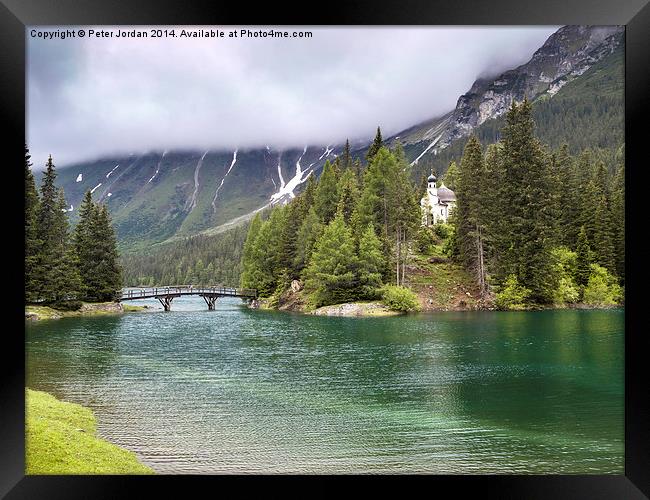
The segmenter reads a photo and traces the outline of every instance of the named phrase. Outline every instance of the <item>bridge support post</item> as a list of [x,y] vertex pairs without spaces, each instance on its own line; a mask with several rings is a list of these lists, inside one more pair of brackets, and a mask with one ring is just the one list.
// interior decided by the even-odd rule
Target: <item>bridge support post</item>
[[165,311],[170,311],[171,309],[171,305],[174,298],[174,296],[165,296],[161,297],[157,297],[157,298],[163,307]]
[[202,296],[208,307],[208,310],[214,310],[215,308],[215,304],[219,296],[215,295],[202,295]]

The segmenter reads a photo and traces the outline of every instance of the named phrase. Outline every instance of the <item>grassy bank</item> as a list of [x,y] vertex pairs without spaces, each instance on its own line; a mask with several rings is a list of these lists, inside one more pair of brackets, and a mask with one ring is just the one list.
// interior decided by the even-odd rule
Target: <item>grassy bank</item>
[[153,470],[139,462],[134,453],[101,439],[96,436],[96,420],[91,410],[79,405],[58,400],[51,395],[43,392],[26,389],[26,474],[154,474]]
[[119,314],[125,312],[134,312],[146,310],[146,306],[137,306],[112,302],[105,302],[101,303],[83,303],[80,309],[75,311],[67,311],[55,309],[51,307],[38,305],[25,305],[25,318],[30,320],[57,319],[65,317],[90,316],[115,314]]

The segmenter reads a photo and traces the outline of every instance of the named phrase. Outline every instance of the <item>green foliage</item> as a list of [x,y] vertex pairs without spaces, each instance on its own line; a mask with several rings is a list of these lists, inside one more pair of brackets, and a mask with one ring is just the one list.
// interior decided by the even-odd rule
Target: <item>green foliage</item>
[[390,309],[394,311],[407,312],[415,312],[420,310],[420,305],[416,294],[406,287],[393,285],[384,285],[381,290],[382,302]]
[[588,242],[584,226],[582,226],[579,233],[576,251],[576,263],[574,273],[575,282],[581,287],[585,287],[591,274],[592,253]]
[[90,302],[101,302],[113,300],[122,287],[122,272],[117,251],[117,243],[115,234],[106,205],[101,206],[93,202],[91,192],[87,191],[79,210],[79,220],[75,229],[73,239],[76,266],[81,279],[81,297]]
[[77,311],[82,307],[83,303],[77,300],[71,300],[67,301],[59,301],[49,304],[49,307],[56,310],[63,311]]
[[41,201],[38,208],[36,223],[36,238],[38,242],[38,252],[34,260],[36,264],[33,279],[33,284],[37,294],[32,294],[32,299],[53,302],[77,298],[80,292],[81,280],[77,270],[75,256],[70,246],[67,213],[67,206],[63,190],[57,190],[54,183],[56,176],[55,167],[50,155],[47,164],[41,187]]
[[199,235],[151,247],[146,252],[140,251],[121,255],[120,262],[124,272],[125,286],[155,286],[175,284],[182,285],[211,286],[215,285],[234,286],[240,285],[242,253],[249,225],[245,224],[222,233],[210,236],[206,235]]
[[450,224],[439,222],[433,226],[433,232],[439,239],[444,240],[448,239],[454,230],[453,226]]
[[434,246],[437,241],[433,231],[430,227],[423,226],[418,229],[416,236],[416,243],[418,251],[422,254],[428,254],[432,253]]
[[27,302],[32,302],[38,299],[39,294],[38,287],[38,268],[39,248],[40,246],[38,238],[37,218],[39,211],[39,199],[35,184],[34,177],[30,169],[32,165],[28,149],[25,145],[25,296]]
[[597,264],[591,264],[591,273],[583,294],[583,302],[590,305],[601,306],[605,306],[616,305],[622,298],[622,290],[615,277],[610,274],[607,269]]
[[355,299],[357,295],[355,273],[357,266],[358,258],[355,254],[355,247],[351,232],[345,223],[340,213],[325,229],[321,237],[317,242],[310,262],[304,273],[305,281],[305,288],[311,292],[310,302],[316,307],[350,301]]
[[380,127],[377,127],[376,135],[373,141],[366,154],[366,161],[370,164],[374,158],[374,157],[378,152],[381,149],[383,141],[381,133]]
[[378,291],[382,284],[382,271],[385,267],[385,262],[382,250],[382,246],[381,242],[375,233],[372,223],[366,229],[361,236],[359,242],[357,277],[358,285],[358,297],[361,299],[373,299],[377,297]]
[[501,289],[496,295],[495,304],[499,309],[506,310],[521,310],[527,308],[527,302],[531,294],[531,290],[520,285],[515,274],[511,274],[507,276],[504,284]]
[[338,176],[334,167],[327,161],[323,167],[323,171],[317,185],[314,195],[314,209],[321,219],[322,223],[327,224],[333,219],[336,213],[339,201]]
[[557,247],[552,250],[552,257],[555,263],[553,269],[556,283],[553,298],[553,303],[558,305],[569,304],[578,302],[580,295],[580,290],[573,278],[576,269],[577,261],[576,253],[565,247]]

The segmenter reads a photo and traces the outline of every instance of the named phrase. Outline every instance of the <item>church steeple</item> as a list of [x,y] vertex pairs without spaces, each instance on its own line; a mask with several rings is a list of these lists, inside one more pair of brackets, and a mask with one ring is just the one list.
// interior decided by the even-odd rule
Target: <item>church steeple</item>
[[427,180],[427,188],[428,192],[435,196],[437,194],[436,191],[436,183],[437,179],[433,172],[433,170],[431,170],[431,172]]

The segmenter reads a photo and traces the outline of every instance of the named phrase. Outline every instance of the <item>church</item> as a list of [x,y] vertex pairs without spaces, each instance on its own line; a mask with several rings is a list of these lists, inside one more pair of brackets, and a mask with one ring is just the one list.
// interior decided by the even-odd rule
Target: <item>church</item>
[[427,190],[420,203],[422,212],[422,226],[430,226],[440,222],[447,223],[449,216],[455,207],[456,203],[456,197],[454,192],[442,183],[439,188],[436,188],[436,178],[432,171],[427,180]]

